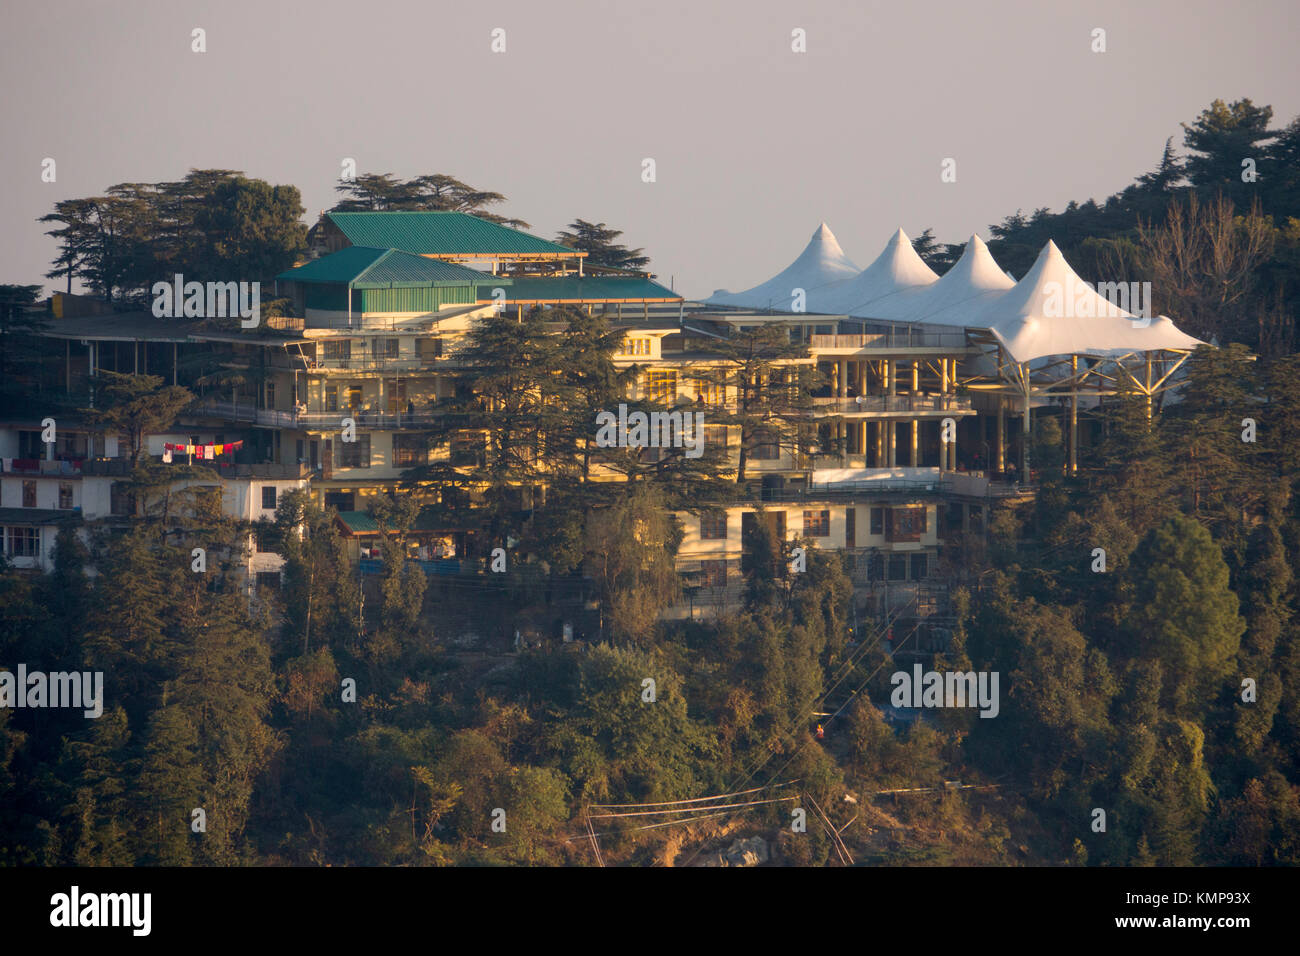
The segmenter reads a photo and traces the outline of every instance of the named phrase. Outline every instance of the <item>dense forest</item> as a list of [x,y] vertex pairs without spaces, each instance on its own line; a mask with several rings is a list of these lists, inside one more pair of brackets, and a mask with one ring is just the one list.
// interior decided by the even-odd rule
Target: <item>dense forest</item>
[[[513,404],[483,417],[493,452],[471,476],[412,469],[401,495],[380,496],[371,507],[385,542],[375,574],[359,575],[332,516],[301,494],[283,496],[275,522],[251,528],[225,518],[210,497],[174,500],[146,461],[135,472],[144,516],[125,531],[96,530],[86,547],[69,528],[60,533],[54,572],[40,578],[0,566],[0,661],[105,673],[105,713],[96,721],[59,709],[0,709],[0,862],[9,865],[305,864],[310,865],[678,864],[707,863],[738,836],[768,837],[774,860],[790,864],[1266,865],[1300,863],[1300,622],[1295,613],[1300,547],[1300,357],[1294,352],[1300,215],[1296,121],[1265,146],[1271,111],[1244,102],[1214,105],[1186,129],[1187,158],[1172,155],[1118,197],[1005,220],[992,249],[1018,275],[1052,237],[1085,277],[1152,280],[1162,310],[1223,347],[1196,351],[1176,400],[1154,409],[1124,389],[1093,414],[1098,441],[1067,477],[1059,416],[1047,408],[1034,422],[1035,499],[995,511],[984,532],[951,537],[945,549],[957,624],[934,669],[1000,672],[1003,700],[996,720],[957,708],[899,727],[886,720],[894,650],[912,637],[857,614],[842,556],[810,548],[806,572],[796,573],[760,521],[748,542],[743,609],[718,621],[660,622],[658,612],[681,596],[672,563],[679,536],[669,509],[703,509],[746,494],[717,461],[669,456],[649,467],[609,451],[628,484],[588,483],[591,412],[622,388],[610,360],[617,338],[602,322],[573,314],[566,344],[554,344],[539,315],[482,324],[467,356],[488,396]],[[415,511],[467,479],[487,489],[474,518],[510,548],[510,572],[439,580],[401,559]],[[753,807],[669,827],[608,808],[744,793]],[[249,600],[239,560],[249,536],[286,559],[283,591]],[[567,643],[544,628],[574,577],[587,581],[600,618]],[[507,489],[539,480],[550,455],[573,471],[526,514]],[[123,400],[181,407],[157,382],[117,382]],[[512,454],[538,430],[553,438],[539,461]],[[1183,235],[1203,259],[1161,254]],[[209,552],[206,572],[194,573],[189,550],[199,541]],[[923,236],[924,251],[939,266],[954,253]],[[1243,182],[1241,157],[1256,157],[1259,181]],[[791,808],[807,810],[807,828],[791,828]],[[496,195],[471,192],[460,202],[490,204]],[[742,429],[765,410],[737,411]],[[735,379],[751,372],[736,347]]]

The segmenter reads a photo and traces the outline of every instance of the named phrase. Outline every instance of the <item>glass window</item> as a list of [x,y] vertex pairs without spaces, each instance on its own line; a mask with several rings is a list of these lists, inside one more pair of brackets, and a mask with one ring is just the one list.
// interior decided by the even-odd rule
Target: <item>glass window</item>
[[713,588],[722,588],[726,586],[727,578],[727,563],[725,559],[701,561],[702,583],[704,587]]
[[725,513],[703,513],[700,519],[700,536],[702,540],[719,540],[728,538],[727,516]]
[[22,481],[22,507],[27,508],[35,508],[37,505],[37,483],[34,481]]
[[664,405],[675,404],[677,395],[677,374],[675,370],[668,371],[649,371],[645,373],[645,396],[647,400]]
[[870,534],[875,535],[882,535],[884,532],[884,511],[883,507],[872,507],[870,510]]
[[351,355],[351,340],[340,340],[338,341],[326,341],[324,344],[324,356],[326,360],[343,360],[350,359]]
[[134,514],[135,509],[133,497],[123,482],[113,482],[110,487],[110,514],[121,516]]
[[928,575],[928,555],[923,553],[911,555],[911,579],[914,581],[923,581]]
[[339,411],[339,400],[338,387],[335,385],[327,385],[324,390],[325,412],[335,412]]
[[261,492],[263,509],[275,509],[277,500],[277,488],[273,485],[264,485]]
[[38,529],[33,527],[10,527],[8,536],[9,544],[8,554],[13,557],[36,557],[39,549],[39,538]]
[[755,431],[753,438],[754,444],[752,456],[755,460],[778,460],[780,456],[780,446],[775,433],[769,429],[760,429]]
[[356,435],[356,440],[351,442],[340,442],[340,467],[351,467],[370,468],[370,434]]
[[901,581],[905,581],[907,576],[907,555],[903,554],[890,554],[888,561],[888,580],[894,582]]
[[830,513],[828,509],[819,511],[803,511],[804,529],[804,536],[809,537],[828,537],[830,533]]
[[394,458],[394,466],[413,466],[427,463],[427,436],[419,434],[411,435],[394,434],[393,440]]
[[695,387],[696,401],[707,405],[724,405],[725,393],[725,386],[719,383],[697,380]]
[[59,483],[58,504],[59,509],[68,510],[73,508],[73,485],[70,483]]

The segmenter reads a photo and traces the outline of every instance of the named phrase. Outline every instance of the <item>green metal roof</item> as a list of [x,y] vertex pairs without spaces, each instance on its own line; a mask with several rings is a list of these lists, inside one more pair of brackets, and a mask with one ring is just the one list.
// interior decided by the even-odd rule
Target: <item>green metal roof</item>
[[276,279],[323,284],[348,284],[355,288],[425,288],[435,286],[461,286],[480,283],[509,284],[510,279],[502,279],[455,264],[427,258],[393,249],[352,246],[279,274]]
[[[338,511],[338,518],[352,534],[379,534],[379,526],[374,517],[367,511]],[[424,508],[417,516],[413,527],[405,530],[414,531],[446,531],[445,519],[442,523],[432,509]]]
[[413,212],[379,212],[327,213],[328,217],[354,246],[393,248],[420,255],[507,257],[514,255],[533,255],[573,257],[580,253],[565,246],[460,212],[435,211]]
[[[507,302],[590,302],[629,301],[634,302],[660,300],[681,301],[683,297],[653,281],[642,277],[631,278],[602,276],[581,277],[560,277],[516,278],[512,286],[505,289]],[[485,284],[479,291],[480,301],[491,301],[490,291]]]

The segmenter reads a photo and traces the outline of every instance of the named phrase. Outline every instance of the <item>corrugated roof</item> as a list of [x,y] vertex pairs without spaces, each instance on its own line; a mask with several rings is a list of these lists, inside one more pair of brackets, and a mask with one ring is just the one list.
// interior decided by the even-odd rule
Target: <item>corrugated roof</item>
[[410,212],[381,212],[327,213],[328,217],[354,246],[393,248],[420,255],[507,257],[521,255],[571,258],[580,255],[577,251],[523,232],[463,213],[442,211]]
[[489,282],[508,285],[511,281],[458,265],[428,258],[391,248],[379,248],[354,245],[280,274],[276,279],[324,284],[349,284],[354,288],[373,288],[455,286]]
[[[516,278],[512,288],[506,288],[506,301],[512,303],[557,302],[584,303],[630,301],[682,301],[683,297],[653,281],[642,277],[631,278],[603,276],[585,277],[563,277]],[[492,301],[490,289],[485,284],[479,291],[480,301]]]

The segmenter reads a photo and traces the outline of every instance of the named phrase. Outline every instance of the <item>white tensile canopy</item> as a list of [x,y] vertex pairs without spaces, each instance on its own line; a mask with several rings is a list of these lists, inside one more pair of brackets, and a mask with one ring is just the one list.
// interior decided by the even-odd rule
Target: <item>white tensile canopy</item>
[[886,319],[899,319],[909,311],[912,295],[919,290],[938,281],[939,277],[930,269],[915,251],[906,233],[899,228],[876,260],[852,280],[834,286],[822,295],[809,300],[808,311]]
[[1052,240],[1045,245],[1032,268],[1018,282],[1000,268],[979,236],[972,236],[958,262],[940,279],[917,254],[904,230],[898,229],[879,256],[865,269],[857,273],[824,222],[799,258],[775,278],[743,293],[716,292],[706,303],[791,312],[795,289],[805,290],[807,313],[989,331],[1013,362],[1042,365],[1040,360],[1072,355],[1115,358],[1135,353],[1190,350],[1203,343],[1178,329],[1168,317],[1141,318],[1119,307],[1077,276]]
[[969,317],[1016,284],[996,263],[983,240],[977,235],[972,235],[958,261],[936,282],[908,294],[906,312],[899,317],[906,322],[962,327],[969,325]]
[[1029,272],[1011,289],[993,299],[966,320],[967,327],[989,329],[1015,361],[1022,363],[1049,356],[1079,354],[1114,358],[1136,352],[1195,349],[1202,342],[1176,328],[1168,316],[1140,319],[1125,309],[1119,308],[1078,277],[1050,239]]
[[[735,293],[719,290],[706,300],[708,304],[783,311],[790,311],[794,304],[795,289],[803,289],[807,304],[820,298],[828,288],[852,278],[859,273],[859,269],[844,253],[827,224],[822,222],[803,251],[793,263],[773,278],[746,291]],[[822,311],[820,307],[806,304],[806,311]]]

